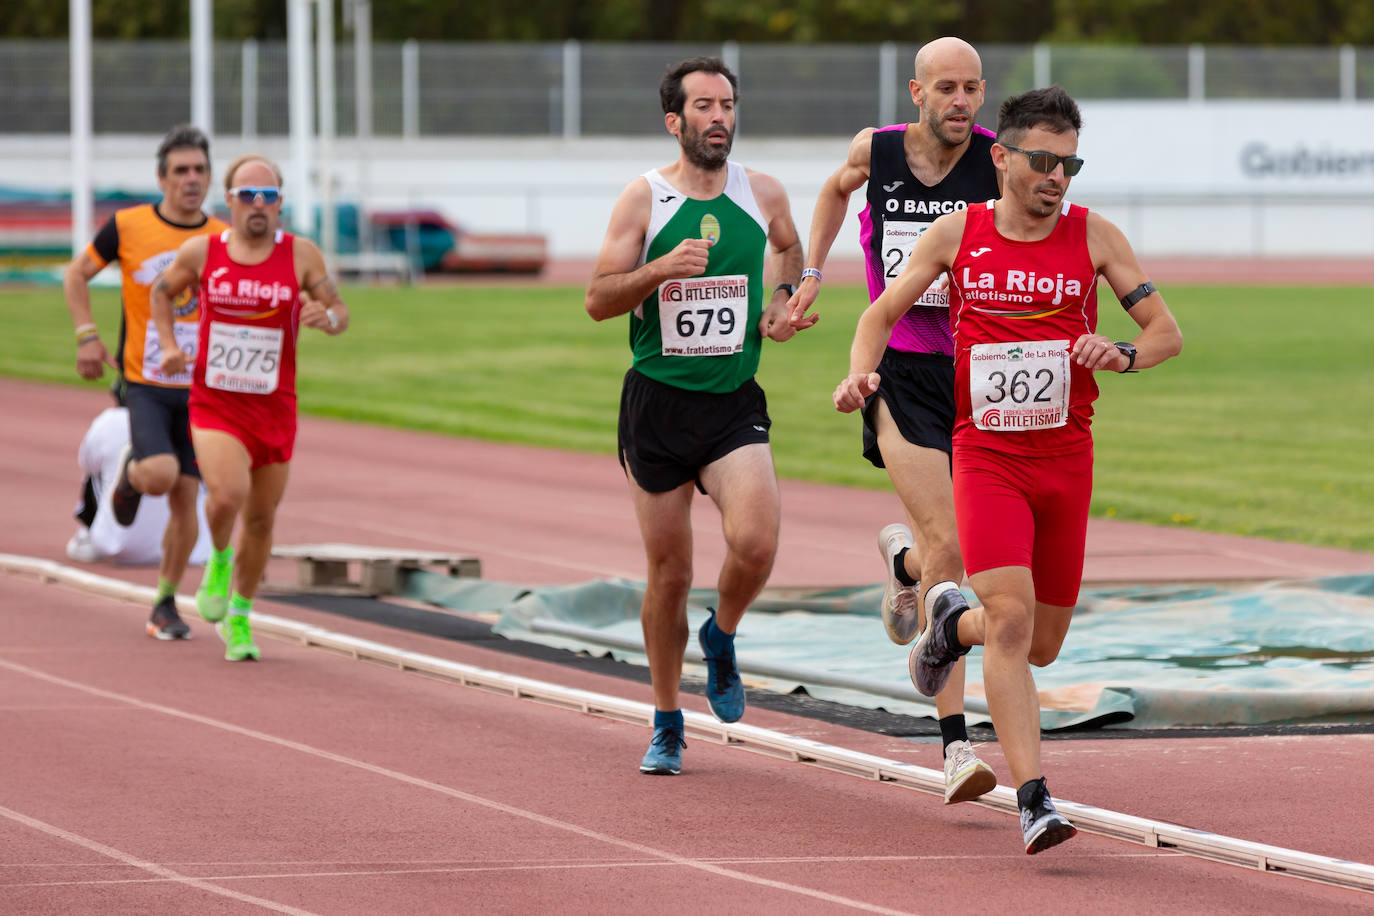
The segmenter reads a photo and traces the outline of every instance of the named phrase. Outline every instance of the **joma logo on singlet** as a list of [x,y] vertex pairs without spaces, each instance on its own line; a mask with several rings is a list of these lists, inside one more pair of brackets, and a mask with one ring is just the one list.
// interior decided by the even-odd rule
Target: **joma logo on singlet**
[[217,297],[223,297],[241,300],[259,300],[264,303],[283,302],[291,300],[295,295],[292,288],[275,281],[269,284],[255,279],[239,279],[236,283],[230,280],[219,281],[212,279],[208,285],[209,293]]
[[885,204],[885,209],[890,213],[900,212],[904,214],[938,215],[946,214],[966,209],[968,205],[964,200],[948,201],[928,201],[888,199]]
[[1065,296],[1076,297],[1082,294],[1082,284],[1080,280],[1072,278],[1066,280],[1062,272],[1053,276],[1038,275],[1032,271],[1007,270],[1000,286],[995,274],[988,271],[974,276],[970,268],[964,267],[962,273],[962,286],[967,289],[1002,290],[1009,293],[1044,294],[1053,294],[1053,303],[1058,304]]

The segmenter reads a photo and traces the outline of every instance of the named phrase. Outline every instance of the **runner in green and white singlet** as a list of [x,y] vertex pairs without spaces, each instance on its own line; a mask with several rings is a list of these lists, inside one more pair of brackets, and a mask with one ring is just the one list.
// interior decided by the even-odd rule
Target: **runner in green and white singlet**
[[802,269],[802,252],[785,190],[774,177],[728,162],[734,129],[738,81],[719,58],[693,58],[670,67],[658,88],[667,131],[679,142],[678,160],[631,180],[617,200],[585,300],[586,312],[597,322],[628,315],[633,364],[623,379],[617,444],[645,547],[647,571],[641,614],[655,706],[653,738],[638,767],[645,774],[678,774],[685,740],[679,690],[689,629],[687,598],[694,577],[691,505],[696,489],[710,496],[719,510],[727,551],[717,579],[718,602],[696,629],[707,667],[706,697],[712,711],[721,721],[736,722],[745,712],[745,695],[734,653],[735,628],[768,579],[779,542],[780,501],[769,441],[770,423],[764,393],[755,380],[763,337],[782,343],[796,334],[785,309]]
[[768,229],[742,165],[726,162],[728,173],[724,193],[710,201],[686,198],[654,169],[642,176],[650,186],[652,200],[648,236],[640,265],[672,252],[685,238],[702,238],[712,243],[703,275],[665,281],[630,314],[630,341],[636,370],[654,380],[683,389],[721,393],[733,392],[757,373],[762,338],[757,326],[763,313],[763,278]]

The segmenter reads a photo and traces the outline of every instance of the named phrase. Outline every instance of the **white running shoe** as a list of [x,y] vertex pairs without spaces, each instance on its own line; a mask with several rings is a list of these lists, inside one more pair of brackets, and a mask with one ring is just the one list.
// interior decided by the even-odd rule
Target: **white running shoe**
[[81,525],[66,546],[66,552],[69,558],[75,561],[86,563],[98,562],[101,558],[92,541],[89,528]]
[[919,634],[919,582],[913,586],[905,586],[896,578],[894,567],[896,554],[904,548],[912,547],[914,542],[911,530],[905,525],[899,523],[886,526],[878,533],[878,544],[886,572],[886,583],[881,608],[882,619],[889,638],[898,645],[908,645]]
[[944,768],[945,778],[945,804],[950,805],[975,799],[995,788],[997,781],[994,771],[977,757],[970,742],[961,740],[950,743],[946,751]]

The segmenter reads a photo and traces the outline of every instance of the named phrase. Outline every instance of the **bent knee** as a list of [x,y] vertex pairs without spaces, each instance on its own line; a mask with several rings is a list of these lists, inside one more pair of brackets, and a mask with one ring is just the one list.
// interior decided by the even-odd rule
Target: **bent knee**
[[1028,657],[1029,663],[1033,666],[1042,668],[1047,666],[1057,659],[1059,652],[1059,646],[1055,646],[1048,649],[1032,647]]
[[777,539],[767,534],[755,534],[733,538],[729,545],[729,549],[740,563],[751,568],[760,569],[770,568],[774,561],[777,549]]
[[139,463],[136,475],[138,487],[143,494],[151,496],[161,496],[169,494],[175,486],[180,475],[179,470],[174,460],[164,461],[153,459],[146,459]]

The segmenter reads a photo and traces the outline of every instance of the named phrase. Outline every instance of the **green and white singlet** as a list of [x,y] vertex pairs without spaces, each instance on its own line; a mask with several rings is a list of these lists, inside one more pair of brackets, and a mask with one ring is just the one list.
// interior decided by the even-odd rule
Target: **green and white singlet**
[[763,277],[767,227],[743,166],[727,162],[727,181],[723,194],[711,200],[688,199],[653,169],[643,175],[651,190],[651,217],[639,266],[665,255],[687,238],[714,239],[703,276],[668,280],[630,313],[630,341],[636,370],[653,380],[683,389],[719,393],[732,392],[755,375],[759,362],[761,337],[757,327],[763,312]]

